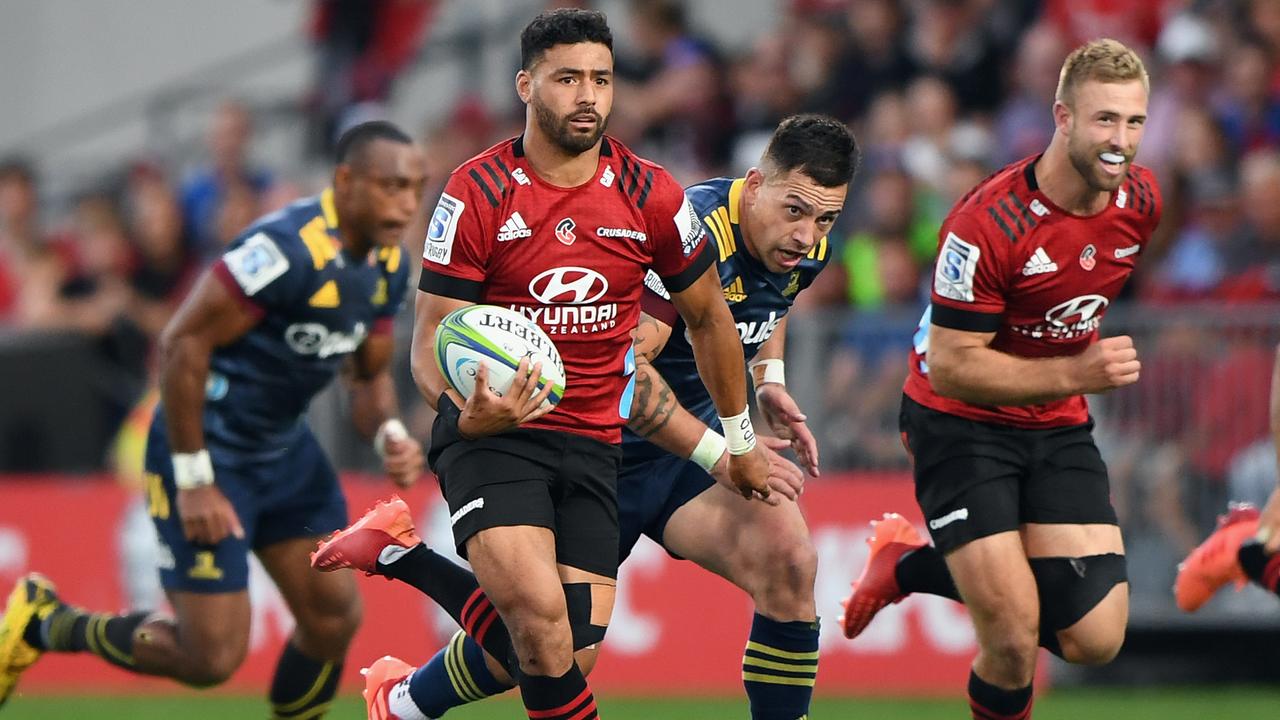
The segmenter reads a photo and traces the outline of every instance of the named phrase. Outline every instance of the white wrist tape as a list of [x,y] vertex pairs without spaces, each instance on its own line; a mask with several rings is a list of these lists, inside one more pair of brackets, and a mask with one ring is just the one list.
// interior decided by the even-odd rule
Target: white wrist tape
[[[756,383],[758,389],[759,385],[766,383],[774,383],[785,385],[784,361],[781,359],[771,358],[754,362],[749,365],[753,379]],[[763,367],[763,377],[757,379],[755,370],[759,367]]]
[[753,450],[756,444],[756,438],[750,418],[750,410],[749,406],[739,414],[729,417],[720,417],[728,450],[731,455],[744,455]]
[[386,442],[391,441],[397,441],[407,439],[409,435],[406,428],[399,418],[391,418],[380,424],[373,441],[373,446],[379,457],[386,458]]
[[172,453],[171,458],[174,471],[175,486],[180,490],[194,489],[214,484],[214,473],[209,453],[205,448],[192,453]]
[[688,458],[709,473],[723,454],[727,446],[725,438],[708,427],[699,442]]

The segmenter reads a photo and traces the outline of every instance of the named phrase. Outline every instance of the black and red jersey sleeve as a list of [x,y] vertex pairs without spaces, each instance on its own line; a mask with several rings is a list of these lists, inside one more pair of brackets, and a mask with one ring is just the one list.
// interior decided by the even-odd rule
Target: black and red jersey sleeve
[[454,172],[441,195],[430,221],[424,243],[423,268],[419,284],[420,289],[430,293],[473,302],[480,299],[494,233],[489,230],[493,227],[489,203],[483,202],[476,184],[461,169]]
[[690,286],[714,261],[704,227],[683,189],[664,169],[654,167],[654,186],[651,195],[641,209],[645,219],[647,233],[652,243],[652,268],[661,278],[667,290],[671,292],[681,292]]
[[975,332],[994,332],[999,329],[1004,311],[1009,280],[1008,265],[1012,246],[1006,237],[989,231],[967,213],[956,213],[947,218],[940,231],[940,242],[932,289],[932,323],[947,328]]
[[1159,224],[1162,215],[1163,205],[1162,197],[1154,175],[1149,169],[1142,167],[1131,178],[1134,197],[1130,201],[1135,208],[1147,216],[1147,222],[1144,228],[1146,235],[1142,241],[1146,242]]

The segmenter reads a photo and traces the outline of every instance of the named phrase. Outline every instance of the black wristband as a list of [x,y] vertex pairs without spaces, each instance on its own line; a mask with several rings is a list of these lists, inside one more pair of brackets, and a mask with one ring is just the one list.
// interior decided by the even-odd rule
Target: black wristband
[[465,439],[459,428],[461,411],[447,392],[442,392],[437,402],[437,416],[434,423],[427,456],[428,465],[434,470],[436,462],[441,452],[446,448],[456,442]]

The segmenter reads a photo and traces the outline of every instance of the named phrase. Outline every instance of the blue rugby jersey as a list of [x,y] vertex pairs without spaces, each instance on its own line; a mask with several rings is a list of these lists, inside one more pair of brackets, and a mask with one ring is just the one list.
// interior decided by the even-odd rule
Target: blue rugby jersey
[[[408,273],[401,247],[374,247],[366,258],[353,258],[341,247],[330,189],[320,195],[300,200],[252,223],[230,246],[213,267],[214,274],[261,319],[250,331],[230,345],[215,349],[211,358],[203,417],[205,441],[216,457],[224,451],[260,456],[281,453],[302,431],[304,413],[311,399],[333,379],[344,359],[371,333],[387,332],[407,290]],[[162,413],[157,413],[157,423],[163,423]]]
[[[805,259],[790,272],[772,273],[746,249],[739,221],[739,206],[744,179],[716,178],[686,188],[686,194],[716,245],[717,268],[725,297],[735,321],[746,359],[750,361],[790,309],[797,294],[810,285],[831,256],[828,237],[822,237]],[[672,331],[668,343],[653,364],[674,392],[680,404],[712,428],[720,430],[717,410],[698,373],[686,326],[682,318],[672,312]],[[651,458],[665,452],[628,430],[624,432],[624,465]],[[651,271],[646,278],[647,306],[652,306],[653,294],[670,299],[659,278]]]

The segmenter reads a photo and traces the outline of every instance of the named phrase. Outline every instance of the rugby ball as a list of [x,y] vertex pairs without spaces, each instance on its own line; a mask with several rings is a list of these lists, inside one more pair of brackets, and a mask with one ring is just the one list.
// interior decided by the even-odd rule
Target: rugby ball
[[536,322],[517,312],[498,306],[478,304],[458,309],[446,316],[437,327],[434,341],[437,364],[448,384],[465,398],[469,398],[474,391],[478,366],[482,363],[487,367],[490,390],[501,397],[510,387],[521,359],[528,356],[531,365],[542,362],[539,390],[549,384],[553,389],[545,402],[556,406],[564,396],[566,379],[563,362],[556,346]]

